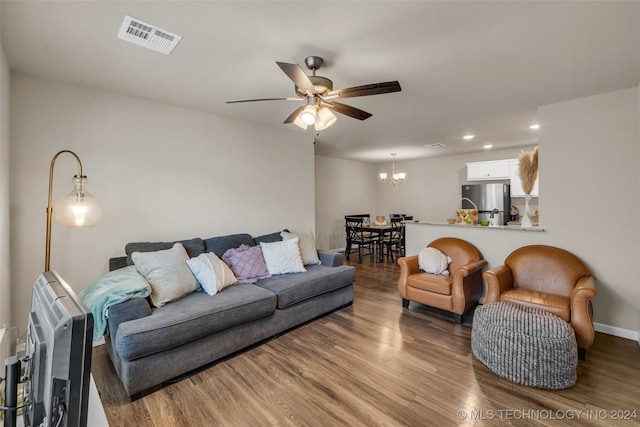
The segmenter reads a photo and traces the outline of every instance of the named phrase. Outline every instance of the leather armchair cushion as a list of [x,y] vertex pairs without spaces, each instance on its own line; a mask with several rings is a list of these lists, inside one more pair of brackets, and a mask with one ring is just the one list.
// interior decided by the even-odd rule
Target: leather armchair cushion
[[422,272],[408,275],[407,282],[408,286],[419,289],[443,295],[451,295],[451,289],[453,281],[453,276],[449,275],[439,275]]
[[571,322],[570,307],[570,298],[559,295],[521,289],[511,289],[504,292],[500,296],[500,301],[505,302],[505,301],[533,307],[537,307],[560,317],[567,322]]

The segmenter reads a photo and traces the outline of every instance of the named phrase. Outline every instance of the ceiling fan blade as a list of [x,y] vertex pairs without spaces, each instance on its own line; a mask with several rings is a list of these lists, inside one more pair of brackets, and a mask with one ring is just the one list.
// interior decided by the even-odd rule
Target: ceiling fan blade
[[287,117],[283,123],[283,124],[294,123],[295,120],[301,111],[304,109],[305,105],[301,105],[303,106],[298,107],[291,115]]
[[307,75],[303,70],[298,64],[285,63],[281,62],[276,62],[277,64],[290,79],[294,82],[296,86],[308,94],[306,95],[312,96],[314,92],[314,88],[313,84]]
[[234,103],[255,102],[260,101],[271,101],[286,100],[290,101],[292,100],[296,101],[300,101],[303,99],[301,98],[262,98],[258,99],[253,99],[233,100],[229,100],[224,102],[229,104]]
[[389,93],[401,91],[400,85],[398,81],[391,81],[387,82],[382,82],[335,90],[328,93],[328,96],[336,95],[342,98],[346,98]]
[[326,105],[330,107],[337,112],[351,117],[360,120],[364,120],[372,116],[372,114],[354,107],[337,102],[326,103]]

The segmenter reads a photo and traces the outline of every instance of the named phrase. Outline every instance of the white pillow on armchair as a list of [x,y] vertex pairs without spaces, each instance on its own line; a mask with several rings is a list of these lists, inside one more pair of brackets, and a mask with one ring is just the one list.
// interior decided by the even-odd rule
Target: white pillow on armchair
[[420,251],[418,258],[420,269],[427,273],[443,275],[449,275],[448,266],[452,261],[451,258],[436,248],[426,247]]

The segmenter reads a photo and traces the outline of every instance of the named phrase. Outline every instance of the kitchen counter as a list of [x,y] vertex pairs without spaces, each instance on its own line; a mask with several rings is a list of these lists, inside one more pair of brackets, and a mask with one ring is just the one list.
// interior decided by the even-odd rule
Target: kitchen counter
[[510,230],[530,232],[541,232],[546,230],[537,226],[529,228],[523,228],[519,225],[494,226],[468,225],[458,223],[450,224],[444,221],[443,222],[433,221],[413,221],[415,222],[408,222],[412,224],[425,225],[440,226],[462,228],[477,229],[500,230]]

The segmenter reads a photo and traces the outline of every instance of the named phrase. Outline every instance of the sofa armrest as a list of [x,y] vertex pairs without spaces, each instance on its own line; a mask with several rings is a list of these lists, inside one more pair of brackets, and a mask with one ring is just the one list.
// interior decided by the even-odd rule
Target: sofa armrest
[[413,274],[420,272],[419,262],[417,254],[416,256],[404,257],[400,257],[397,261],[400,266],[400,276],[398,282],[398,290],[399,294],[402,299],[407,299],[407,292],[406,290],[408,281],[408,277]]
[[500,295],[505,291],[513,287],[513,275],[511,270],[506,264],[498,267],[488,270],[483,273],[483,277],[487,283],[487,294],[485,298],[485,304],[500,301]]
[[109,333],[112,340],[115,340],[116,335],[119,325],[124,322],[141,318],[151,315],[151,309],[149,303],[146,298],[135,298],[110,306],[107,313]]
[[591,299],[595,299],[597,295],[595,284],[595,278],[589,275],[579,279],[571,294],[571,324],[576,332],[576,338],[578,346],[585,349],[589,348],[593,342],[595,334],[592,317],[592,312]]
[[318,255],[322,265],[333,267],[335,267],[343,265],[343,254],[339,252],[318,250]]
[[484,288],[482,280],[482,270],[487,263],[485,259],[479,259],[468,263],[457,268],[452,274],[452,285],[451,289],[452,301],[452,312],[458,314],[462,315],[473,305],[479,300],[482,295]]
[[128,257],[124,256],[122,257],[118,257],[110,258],[109,261],[109,271],[113,271],[118,269],[123,268],[128,266],[127,262],[127,258]]
[[452,276],[461,276],[462,278],[467,277],[471,274],[477,271],[482,269],[487,263],[487,261],[483,259],[479,259],[481,260],[473,261],[460,267],[453,272]]

